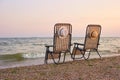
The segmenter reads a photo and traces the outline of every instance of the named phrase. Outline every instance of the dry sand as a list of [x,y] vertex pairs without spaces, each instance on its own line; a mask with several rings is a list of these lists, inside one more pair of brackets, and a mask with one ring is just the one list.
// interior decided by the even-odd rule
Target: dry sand
[[87,60],[82,60],[66,62],[62,64],[57,65],[55,64],[47,64],[34,66],[20,67],[4,69],[0,69],[0,80],[120,80],[120,56],[116,56],[118,57],[103,58],[102,60],[98,59],[93,59],[86,61]]

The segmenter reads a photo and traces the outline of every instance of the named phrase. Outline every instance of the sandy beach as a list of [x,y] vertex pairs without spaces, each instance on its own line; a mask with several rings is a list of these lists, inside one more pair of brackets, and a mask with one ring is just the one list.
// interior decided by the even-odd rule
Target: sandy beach
[[[0,0],[0,80],[120,80],[120,0]],[[53,54],[51,59],[48,58],[50,53],[56,54],[60,54],[56,59]],[[60,64],[53,64],[58,61]],[[85,57],[89,58],[89,60],[85,60]],[[53,57],[55,58],[55,61],[52,61]],[[75,58],[80,60],[73,60],[75,56]],[[84,56],[81,60],[80,58],[80,57]],[[47,63],[49,64],[44,64]]]
[[120,61],[120,56],[115,57],[103,58],[101,59],[103,60],[97,59],[91,59],[87,61],[88,60],[79,60],[66,62],[62,64],[57,65],[55,64],[50,64],[36,65],[24,67],[19,67],[3,69],[0,69],[0,80],[120,80],[120,64],[119,59]]

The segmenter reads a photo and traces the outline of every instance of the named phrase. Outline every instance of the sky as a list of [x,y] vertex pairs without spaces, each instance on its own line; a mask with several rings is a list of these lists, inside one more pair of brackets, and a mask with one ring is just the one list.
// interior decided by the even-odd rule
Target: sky
[[120,4],[119,6],[120,0],[0,0],[0,37],[52,37],[53,35],[53,28],[56,23],[70,23],[72,26],[72,36],[75,37],[84,37],[85,35],[85,31],[88,24],[98,24],[102,26],[102,31],[101,36],[106,37],[120,37]]

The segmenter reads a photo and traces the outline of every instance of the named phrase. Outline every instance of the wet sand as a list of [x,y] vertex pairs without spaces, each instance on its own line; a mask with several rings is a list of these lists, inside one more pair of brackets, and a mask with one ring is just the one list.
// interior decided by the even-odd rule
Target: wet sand
[[102,59],[102,60],[98,58],[99,59],[91,59],[87,61],[88,60],[83,60],[69,61],[62,64],[57,65],[55,64],[49,64],[37,65],[22,67],[8,68],[4,69],[0,69],[0,80],[120,80],[120,56],[115,57],[103,58]]

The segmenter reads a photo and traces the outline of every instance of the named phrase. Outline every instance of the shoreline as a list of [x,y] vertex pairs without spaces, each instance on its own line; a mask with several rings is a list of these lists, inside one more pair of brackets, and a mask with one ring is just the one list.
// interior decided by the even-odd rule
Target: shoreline
[[[20,61],[6,62],[1,65],[0,64],[0,69],[14,68],[19,67],[24,67],[38,65],[44,65],[44,58],[38,58],[36,59],[28,59],[21,61]],[[102,58],[106,58],[113,57],[120,56],[120,54],[119,53],[116,53],[112,54],[108,55],[110,54],[103,54],[105,55],[101,54]],[[92,53],[89,60],[92,59],[97,59],[98,58],[99,60],[99,56],[97,55],[92,55]],[[73,61],[73,59],[71,59],[70,55],[67,55],[66,58],[65,62]],[[48,64],[52,64],[54,62],[51,60],[49,60]],[[82,60],[81,58],[80,60]],[[61,58],[61,60],[62,60],[62,59]]]

